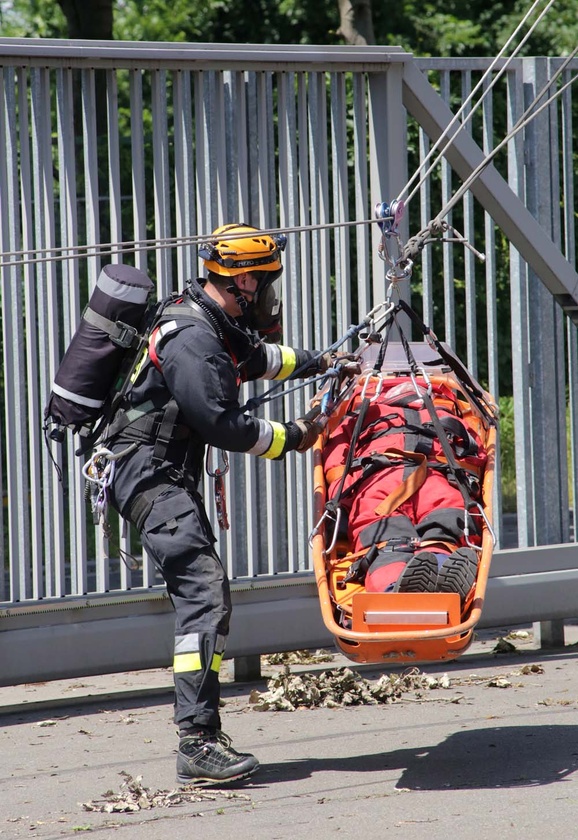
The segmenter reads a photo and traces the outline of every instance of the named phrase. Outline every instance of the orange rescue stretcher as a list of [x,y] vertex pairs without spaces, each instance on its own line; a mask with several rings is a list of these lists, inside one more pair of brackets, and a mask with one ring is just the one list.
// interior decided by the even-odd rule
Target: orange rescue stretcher
[[[483,411],[478,401],[472,400],[454,372],[440,359],[436,368],[436,352],[425,343],[410,344],[418,363],[428,364],[423,383],[441,379],[459,398],[464,418],[471,417],[488,456],[481,480],[480,518],[482,529],[477,577],[472,590],[462,607],[458,593],[427,593],[367,592],[361,583],[343,583],[349,567],[360,554],[354,554],[346,538],[336,536],[336,524],[327,514],[327,483],[323,462],[323,447],[351,403],[351,399],[343,401],[329,418],[324,434],[318,439],[314,449],[314,511],[316,526],[310,538],[322,617],[338,648],[350,659],[359,663],[438,661],[454,659],[467,649],[473,638],[473,632],[482,612],[495,538],[492,528],[492,497],[496,448],[497,407],[490,395],[483,391]],[[391,343],[386,354],[380,377],[391,377],[409,374],[398,344]],[[353,384],[352,393],[359,394],[370,374],[367,367]]]

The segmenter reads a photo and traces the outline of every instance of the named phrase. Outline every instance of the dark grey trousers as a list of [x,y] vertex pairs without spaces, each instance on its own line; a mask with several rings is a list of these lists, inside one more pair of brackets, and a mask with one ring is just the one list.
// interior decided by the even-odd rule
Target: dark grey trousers
[[220,697],[219,668],[224,651],[229,628],[231,605],[229,582],[219,557],[214,548],[215,539],[200,496],[175,485],[156,498],[142,528],[141,537],[143,546],[163,576],[176,613],[174,669],[175,693],[175,722],[182,731],[194,724],[220,727],[219,703]]

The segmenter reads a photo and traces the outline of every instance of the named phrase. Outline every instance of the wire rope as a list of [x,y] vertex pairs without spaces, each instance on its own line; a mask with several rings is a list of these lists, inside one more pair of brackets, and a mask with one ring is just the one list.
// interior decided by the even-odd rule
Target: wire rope
[[[529,17],[542,0],[536,0],[502,48],[458,110],[400,193],[397,200],[403,200],[407,205],[439,162],[446,150],[455,139],[455,135],[448,137],[449,132],[458,121],[472,100],[479,89],[486,81],[510,44]],[[461,122],[459,128],[463,128],[469,121],[475,112],[481,105],[492,89],[506,71],[515,57],[527,41],[539,23],[556,0],[549,0],[522,40],[501,67],[476,103]],[[447,142],[405,199],[403,198],[406,192],[443,141],[447,138]]]

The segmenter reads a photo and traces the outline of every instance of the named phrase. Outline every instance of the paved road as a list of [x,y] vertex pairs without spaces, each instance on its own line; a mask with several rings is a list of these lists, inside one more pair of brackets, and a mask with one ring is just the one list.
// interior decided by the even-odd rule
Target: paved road
[[[576,726],[578,699],[578,649],[572,646],[546,654],[533,649],[531,642],[516,641],[516,654],[494,655],[494,640],[477,643],[473,653],[448,666],[426,665],[421,670],[438,677],[448,672],[450,687],[430,690],[420,698],[412,691],[396,704],[330,709],[304,709],[293,712],[256,712],[248,700],[254,686],[225,686],[224,727],[239,749],[253,749],[262,763],[252,782],[199,801],[126,813],[86,812],[79,803],[91,801],[102,804],[119,795],[124,777],[141,777],[150,794],[174,790],[174,731],[168,670],[5,689],[0,691],[0,838],[63,838],[89,833],[103,840],[172,840],[181,836],[218,840],[235,837],[268,840],[345,837],[438,840],[455,837],[464,840],[538,840],[576,836],[576,804],[578,800],[578,742]],[[346,664],[338,657],[327,666],[292,666],[296,673]],[[357,669],[364,678],[375,680],[379,673],[366,667]],[[265,691],[264,681],[255,688]]]

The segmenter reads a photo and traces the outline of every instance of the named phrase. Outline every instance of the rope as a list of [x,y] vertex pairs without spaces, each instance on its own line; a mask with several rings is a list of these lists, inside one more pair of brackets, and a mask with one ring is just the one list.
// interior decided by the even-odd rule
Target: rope
[[436,217],[434,221],[439,222],[449,213],[483,171],[491,162],[499,151],[520,131],[526,127],[535,117],[548,107],[569,87],[578,79],[578,74],[575,75],[546,100],[541,106],[534,111],[534,108],[547,91],[563,72],[578,52],[578,45],[566,59],[555,74],[537,95],[513,127],[497,146],[490,152],[486,156],[472,172]]
[[[484,84],[516,35],[542,0],[536,0],[532,6],[520,22],[515,30],[482,76],[432,147],[427,155],[398,196],[398,201],[402,199],[408,189],[418,176],[420,171],[447,136],[451,128],[458,122],[480,87]],[[538,24],[556,0],[549,1],[527,33],[490,82],[483,94],[461,122],[460,129],[465,126],[482,103],[491,90],[508,68],[510,64],[529,38]],[[405,200],[406,206],[420,188],[432,171],[442,158],[444,153],[454,140],[456,135],[453,135],[444,146]]]
[[[34,250],[34,254],[47,255],[36,257],[26,257],[31,253],[30,249],[2,252],[1,257],[0,268],[10,268],[18,266],[42,263],[58,262],[68,259],[109,256],[120,254],[135,253],[140,251],[168,249],[204,243],[213,238],[211,233],[194,235],[138,240],[129,240],[124,242],[106,243],[95,245],[56,246]],[[279,228],[259,229],[259,234],[272,236],[281,233],[285,234],[327,230],[383,223],[383,219],[365,219],[341,222],[325,223]],[[238,234],[226,234],[218,237],[223,240],[238,238]],[[20,257],[20,259],[6,261],[6,257]]]

